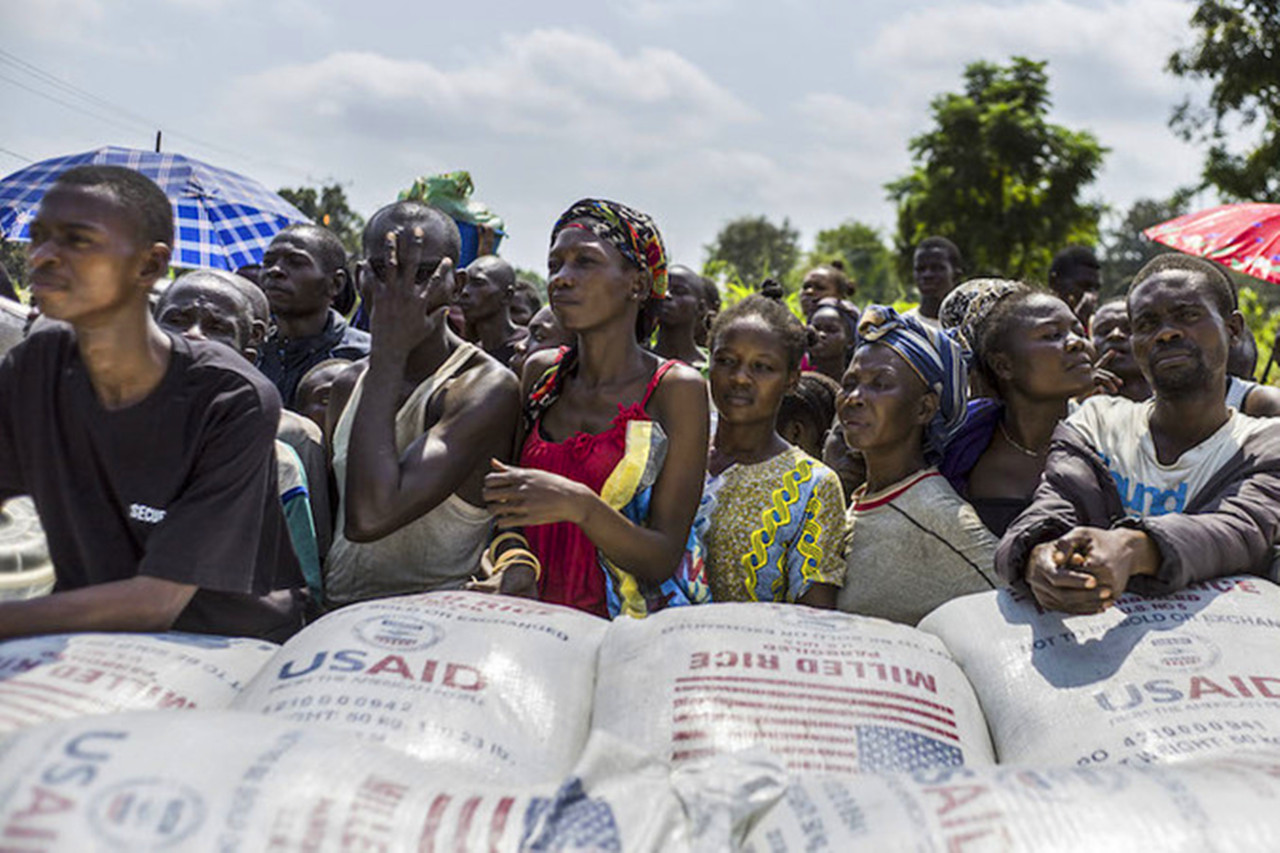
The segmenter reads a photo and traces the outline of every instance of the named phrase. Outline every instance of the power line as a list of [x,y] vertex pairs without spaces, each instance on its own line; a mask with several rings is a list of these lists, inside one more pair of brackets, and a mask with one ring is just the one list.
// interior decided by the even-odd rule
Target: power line
[[112,118],[92,111],[84,107],[59,98],[0,73],[0,79],[28,92],[75,111],[131,132],[137,132],[138,127],[125,124]]
[[34,162],[32,159],[13,151],[3,147],[0,147],[0,153],[2,153],[17,159],[30,163]]
[[75,96],[112,111],[120,113],[132,120],[145,125],[153,124],[145,118],[76,86],[0,48],[0,62],[33,76],[71,95]]
[[[158,129],[163,130],[169,137],[183,139],[209,150],[240,160],[271,167],[275,169],[309,177],[306,172],[295,167],[266,160],[177,131],[167,129],[164,124],[143,116],[67,81],[7,51],[0,49],[0,63],[11,69],[27,74],[43,85],[51,87],[60,93],[81,100],[82,104],[71,103],[0,73],[0,78],[18,87],[65,107],[129,131],[144,130],[149,134]],[[115,114],[130,124],[125,124],[117,118],[102,114],[97,110],[104,110]]]

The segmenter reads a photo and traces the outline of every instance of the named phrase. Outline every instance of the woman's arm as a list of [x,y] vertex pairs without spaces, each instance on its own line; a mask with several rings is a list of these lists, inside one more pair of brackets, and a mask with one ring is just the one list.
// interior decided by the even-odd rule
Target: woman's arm
[[[600,551],[621,568],[642,580],[658,583],[670,578],[682,558],[705,476],[709,426],[707,386],[695,370],[679,364],[663,377],[650,402],[654,417],[668,437],[668,450],[664,466],[653,488],[648,526],[636,525],[584,485],[547,472],[498,465],[496,471],[487,478],[484,494],[501,528],[509,528],[566,521],[578,524]],[[526,378],[537,363],[533,362],[526,369]]]

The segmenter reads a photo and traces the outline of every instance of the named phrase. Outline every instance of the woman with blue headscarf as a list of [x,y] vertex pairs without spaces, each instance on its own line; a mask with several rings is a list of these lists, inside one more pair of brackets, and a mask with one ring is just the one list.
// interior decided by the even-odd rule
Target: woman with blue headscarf
[[838,597],[839,609],[914,625],[930,611],[953,597],[996,587],[993,565],[995,538],[934,467],[964,419],[967,396],[967,367],[963,350],[948,332],[936,329],[884,306],[871,306],[863,313],[858,332],[860,343],[843,378],[838,412],[846,443],[864,456],[867,480],[852,496],[848,513],[845,584]]

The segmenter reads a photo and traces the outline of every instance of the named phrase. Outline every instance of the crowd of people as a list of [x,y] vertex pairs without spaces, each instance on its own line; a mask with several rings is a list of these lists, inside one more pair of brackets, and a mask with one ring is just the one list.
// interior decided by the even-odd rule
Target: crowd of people
[[616,201],[586,198],[568,207],[549,231],[547,305],[501,256],[483,253],[463,266],[457,223],[419,200],[390,203],[370,217],[354,264],[333,232],[313,224],[284,228],[252,269],[189,272],[167,282],[174,223],[168,199],[149,179],[121,167],[72,168],[46,193],[30,230],[29,289],[40,319],[0,365],[0,499],[31,495],[46,533],[58,584],[50,596],[0,603],[0,637],[85,630],[178,630],[284,639],[327,610],[369,599],[448,588],[533,597],[609,618],[718,601],[788,602],[914,623],[949,598],[1024,583],[1043,608],[1079,614],[1105,610],[1127,589],[1158,596],[1210,577],[1241,573],[1272,576],[1280,532],[1280,389],[1253,383],[1256,355],[1231,279],[1212,263],[1176,253],[1158,256],[1133,277],[1124,298],[1098,303],[1100,267],[1090,250],[1068,246],[1055,258],[1046,287],[998,278],[966,278],[960,250],[943,236],[924,239],[914,250],[915,308],[853,304],[857,284],[837,262],[807,271],[795,316],[772,283],[723,310],[715,282],[669,260],[656,222]]

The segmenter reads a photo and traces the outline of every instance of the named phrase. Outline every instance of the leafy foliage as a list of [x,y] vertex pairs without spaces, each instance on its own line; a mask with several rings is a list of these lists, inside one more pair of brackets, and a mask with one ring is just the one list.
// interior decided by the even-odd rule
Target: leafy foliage
[[[1210,144],[1201,177],[1230,199],[1264,201],[1280,198],[1280,4],[1274,0],[1200,0],[1189,22],[1197,34],[1197,43],[1170,56],[1167,69],[1178,76],[1210,80],[1214,84],[1206,106],[1197,107],[1188,99],[1175,109],[1170,124],[1184,139]],[[1252,150],[1232,151],[1228,143],[1232,130],[1249,128],[1259,131],[1257,145]]]
[[26,272],[27,244],[16,241],[0,239],[0,263],[5,269],[12,283],[18,289],[20,296],[25,286]]
[[334,183],[317,189],[312,187],[282,188],[277,191],[279,195],[292,204],[316,223],[329,229],[338,235],[347,251],[353,255],[359,253],[361,236],[366,221],[350,207],[341,184]]
[[1167,199],[1139,199],[1122,215],[1117,223],[1104,231],[1100,255],[1103,282],[1102,297],[1124,294],[1131,279],[1146,262],[1170,249],[1144,236],[1143,230],[1187,213],[1190,191],[1180,189]]
[[894,258],[877,229],[853,220],[848,220],[835,227],[817,232],[814,249],[807,259],[809,268],[838,258],[843,260],[845,272],[856,284],[855,301],[861,304],[890,304],[902,297],[903,293],[894,268]]
[[774,278],[784,282],[800,258],[799,233],[785,217],[780,226],[762,216],[742,217],[726,223],[706,249],[707,255],[706,269],[718,262],[726,264],[739,281],[757,284],[765,278]]
[[[1271,285],[1262,284],[1258,287],[1248,286],[1239,288],[1239,308],[1254,335],[1258,352],[1258,360],[1255,378],[1261,379],[1267,367],[1280,331],[1280,310],[1266,304],[1262,297],[1270,294]],[[1272,385],[1280,384],[1280,372],[1273,365],[1267,378]],[[1280,359],[1280,353],[1275,354]]]
[[960,247],[966,263],[965,274],[1001,274],[1017,278],[1044,279],[1054,251],[1068,244],[1095,244],[1101,205],[1080,201],[1081,193],[1094,179],[1107,150],[1091,134],[1048,123],[1050,103],[1046,63],[1013,56],[1008,67],[980,61],[968,65],[964,73],[964,92],[939,95],[931,104],[935,128],[910,140],[914,166],[908,175],[885,186],[891,199],[898,203],[897,249],[900,275],[908,281],[913,246],[932,233],[948,237]]

